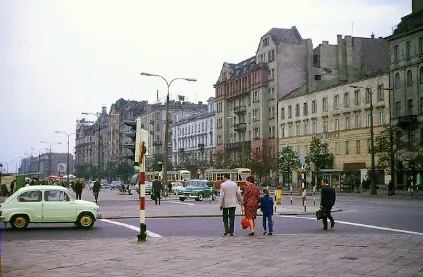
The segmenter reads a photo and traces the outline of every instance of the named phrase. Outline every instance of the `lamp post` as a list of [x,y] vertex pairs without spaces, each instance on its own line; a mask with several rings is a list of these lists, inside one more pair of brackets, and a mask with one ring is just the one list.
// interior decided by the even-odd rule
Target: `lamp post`
[[67,136],[67,166],[66,170],[67,172],[67,184],[69,184],[69,173],[70,175],[69,164],[70,153],[69,146],[70,140],[70,136],[75,134],[75,135],[78,133],[71,133],[69,134],[65,132],[61,131],[55,131],[55,133],[59,133],[64,134]]
[[167,88],[166,106],[165,117],[165,137],[164,146],[165,144],[164,151],[163,172],[162,180],[163,179],[167,184],[167,174],[168,156],[168,152],[169,130],[169,93],[171,84],[176,80],[183,80],[192,82],[196,82],[197,80],[193,78],[175,78],[168,82],[167,79],[160,75],[142,72],[143,73],[140,73],[141,76],[158,77],[162,79],[166,82]]
[[51,175],[52,171],[52,146],[57,144],[61,144],[61,142],[54,142],[52,143],[44,141],[40,141],[40,143],[48,144],[50,146],[49,149],[49,174],[47,175]]
[[97,178],[100,178],[101,166],[100,161],[101,157],[100,152],[101,148],[100,146],[100,142],[101,134],[100,136],[101,130],[101,124],[100,119],[102,115],[103,114],[97,113],[88,113],[84,112],[81,114],[86,115],[93,115],[97,117],[98,127],[98,159]]

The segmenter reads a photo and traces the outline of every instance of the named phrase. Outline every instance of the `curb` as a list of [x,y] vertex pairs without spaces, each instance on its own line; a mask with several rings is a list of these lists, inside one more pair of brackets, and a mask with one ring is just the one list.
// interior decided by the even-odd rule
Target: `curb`
[[[212,215],[180,215],[160,216],[146,216],[147,219],[156,219],[175,218],[215,218],[222,217],[222,215],[220,214],[214,214]],[[297,213],[299,212],[295,213],[276,213],[276,215],[289,216],[300,216],[305,215],[303,216],[309,215],[313,215],[316,213],[314,212]],[[106,216],[104,217],[102,216],[98,219],[128,219],[139,218],[139,216]],[[340,212],[344,210],[340,208],[336,209],[338,210],[333,210],[332,213]],[[239,217],[243,215],[240,214],[236,214],[235,217]]]

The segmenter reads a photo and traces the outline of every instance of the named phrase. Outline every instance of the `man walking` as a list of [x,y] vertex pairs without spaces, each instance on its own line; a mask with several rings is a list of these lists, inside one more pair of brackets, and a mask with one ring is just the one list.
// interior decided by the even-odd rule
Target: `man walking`
[[328,217],[331,223],[331,228],[333,228],[335,224],[334,220],[331,214],[331,210],[336,200],[336,196],[335,189],[328,185],[328,181],[324,178],[321,183],[322,187],[321,195],[320,208],[324,211],[324,215],[322,218],[323,226],[322,230],[327,230],[327,221]]
[[160,205],[161,197],[162,185],[159,179],[159,176],[157,175],[156,174],[155,179],[152,184],[152,188],[154,196],[155,204],[156,206],[158,202],[159,206]]
[[74,185],[74,189],[76,196],[77,201],[78,199],[81,200],[82,194],[83,186],[82,182],[78,179],[76,179],[76,181]]
[[222,178],[224,182],[220,185],[220,200],[219,204],[221,212],[223,209],[223,219],[225,231],[224,236],[228,235],[233,236],[234,232],[234,224],[236,205],[239,204],[240,206],[242,201],[240,192],[238,188],[237,184],[230,180],[230,175],[225,173]]
[[93,193],[96,203],[98,203],[98,199],[100,188],[100,183],[99,179],[96,179],[96,180],[93,185]]

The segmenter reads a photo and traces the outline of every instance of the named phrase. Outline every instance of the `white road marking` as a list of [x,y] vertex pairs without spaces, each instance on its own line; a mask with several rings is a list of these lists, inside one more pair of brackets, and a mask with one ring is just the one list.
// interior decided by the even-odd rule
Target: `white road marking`
[[[106,219],[98,219],[101,221],[117,225],[128,228],[129,229],[139,232],[140,232],[140,228],[129,224],[119,222]],[[148,236],[156,238],[161,238],[162,236],[158,234],[147,230],[147,236]]]
[[[396,232],[401,233],[417,235],[423,236],[423,233],[405,230],[382,227],[357,223],[342,221],[337,221],[336,219],[335,223],[336,223],[355,226],[369,228],[381,230]],[[283,215],[279,215],[279,217],[295,218],[300,219],[304,219],[315,220],[316,222],[316,218],[307,217],[295,216]]]
[[167,202],[176,204],[180,204],[194,206],[195,204],[190,203],[186,203],[179,201],[181,202],[173,201],[165,201]]

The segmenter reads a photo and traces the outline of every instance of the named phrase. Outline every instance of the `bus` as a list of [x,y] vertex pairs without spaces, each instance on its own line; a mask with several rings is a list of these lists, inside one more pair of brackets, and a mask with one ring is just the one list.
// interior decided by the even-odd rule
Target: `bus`
[[225,173],[229,174],[232,181],[236,182],[238,186],[242,189],[245,186],[246,178],[251,175],[251,170],[247,168],[237,168],[233,169],[211,169],[205,170],[204,174],[204,178],[215,183],[217,189],[220,189],[220,185],[222,182],[222,178]]
[[[180,170],[176,171],[167,171],[167,176],[168,182],[179,182],[183,183],[183,184],[191,179],[191,172],[188,170]],[[146,181],[153,181],[157,175],[160,176],[160,180],[162,176],[162,171],[154,171],[152,172],[146,172]]]

